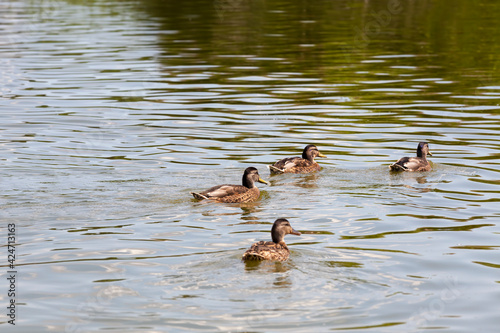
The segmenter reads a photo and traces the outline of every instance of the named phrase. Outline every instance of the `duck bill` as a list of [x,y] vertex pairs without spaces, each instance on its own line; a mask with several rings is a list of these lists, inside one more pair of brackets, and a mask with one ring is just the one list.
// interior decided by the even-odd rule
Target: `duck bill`
[[318,157],[326,158],[327,156],[321,153],[318,153]]
[[269,185],[269,182],[266,181],[259,177],[258,182],[263,183]]
[[426,153],[431,156],[432,156],[432,153],[429,151]]
[[289,233],[291,234],[299,236],[302,234],[294,229],[291,229],[293,230]]

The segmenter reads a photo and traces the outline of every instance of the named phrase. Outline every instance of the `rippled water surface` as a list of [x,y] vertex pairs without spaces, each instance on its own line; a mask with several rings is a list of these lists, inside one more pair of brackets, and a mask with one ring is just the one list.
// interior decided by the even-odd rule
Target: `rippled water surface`
[[[300,1],[296,0],[134,1],[44,1],[16,0],[0,3],[0,75],[2,82],[0,94],[0,188],[2,244],[0,298],[3,309],[9,304],[7,277],[7,223],[16,227],[17,310],[15,327],[8,323],[9,317],[0,315],[1,332],[89,332],[106,331],[149,332],[292,332],[331,331],[387,332],[495,332],[499,328],[500,250],[500,72],[500,4],[491,1],[381,0]],[[261,200],[250,204],[219,204],[195,201],[188,193],[224,183],[240,183],[244,168],[254,165],[271,186],[260,184]],[[292,257],[286,262],[243,263],[240,256],[254,241],[269,240],[273,220],[285,216],[303,236],[286,236]],[[323,169],[311,175],[269,175],[268,165],[286,156],[297,156],[308,143],[315,143],[328,158],[318,160]],[[392,174],[387,166],[402,156],[414,155],[418,141],[430,142],[432,172]]]

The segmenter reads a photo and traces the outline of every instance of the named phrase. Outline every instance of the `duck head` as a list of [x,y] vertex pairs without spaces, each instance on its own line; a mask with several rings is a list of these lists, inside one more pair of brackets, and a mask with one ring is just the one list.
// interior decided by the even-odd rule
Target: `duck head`
[[429,146],[427,142],[420,142],[417,147],[417,157],[424,157],[428,155],[432,156],[432,154],[429,150]]
[[314,161],[314,158],[319,157],[327,158],[326,157],[326,156],[319,152],[318,148],[314,145],[310,144],[305,147],[302,154],[302,158],[311,161],[311,162]]
[[290,224],[289,221],[283,218],[280,218],[275,221],[271,230],[272,240],[273,242],[277,244],[284,241],[284,237],[288,234],[292,234],[300,236],[302,234],[301,233],[293,229]]
[[261,178],[259,174],[257,169],[253,167],[248,167],[245,171],[243,175],[242,182],[243,186],[247,187],[248,188],[253,188],[255,182],[261,182],[259,183],[269,184],[269,183]]

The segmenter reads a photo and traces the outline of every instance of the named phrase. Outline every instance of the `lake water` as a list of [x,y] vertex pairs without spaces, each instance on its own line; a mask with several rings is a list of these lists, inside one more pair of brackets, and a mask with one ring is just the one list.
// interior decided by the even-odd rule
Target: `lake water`
[[[500,295],[500,120],[500,3],[491,1],[322,0],[106,1],[13,0],[0,4],[1,25],[0,48],[0,182],[1,222],[0,303],[6,314],[9,300],[8,224],[15,224],[16,311],[14,328],[6,315],[0,315],[1,332],[329,332],[497,332],[500,325],[498,310]],[[223,204],[196,202],[188,193],[224,183],[240,183],[244,168],[254,166],[271,185],[258,184],[262,198],[253,204]],[[286,237],[292,255],[287,262],[242,263],[241,256],[254,241],[269,240],[272,222],[283,216],[303,235]],[[312,175],[269,175],[268,165],[285,156],[296,156],[311,142],[328,158],[317,160],[324,169]],[[429,141],[433,170],[425,173],[390,174],[388,165],[403,156],[414,156],[418,141]]]

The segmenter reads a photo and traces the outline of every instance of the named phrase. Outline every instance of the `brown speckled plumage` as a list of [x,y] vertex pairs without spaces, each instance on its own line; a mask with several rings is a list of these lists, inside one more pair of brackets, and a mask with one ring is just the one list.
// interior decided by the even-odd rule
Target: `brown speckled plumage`
[[317,157],[326,157],[325,155],[321,154],[315,145],[307,145],[304,149],[301,157],[291,157],[283,159],[270,166],[269,166],[271,174],[288,173],[308,173],[321,170],[321,166],[313,160]]
[[255,186],[255,182],[260,182],[268,184],[265,180],[261,179],[256,168],[250,167],[245,170],[243,175],[242,182],[243,185],[230,185],[228,184],[215,186],[205,191],[199,193],[191,192],[191,193],[196,199],[201,200],[207,199],[219,202],[230,203],[245,203],[252,202],[258,199],[260,195],[259,189]]
[[243,256],[243,260],[273,260],[284,261],[288,259],[290,253],[288,248],[284,242],[277,244],[271,241],[260,241],[253,244],[250,249],[247,250]]
[[275,221],[272,228],[271,233],[273,241],[260,241],[253,244],[244,254],[242,258],[243,261],[252,260],[271,260],[284,261],[288,259],[290,252],[284,241],[285,235],[289,234],[300,235],[300,232],[294,230],[286,219],[282,218]]
[[430,164],[425,157],[428,155],[432,155],[429,150],[428,142],[420,142],[417,147],[417,157],[404,157],[388,167],[393,171],[429,171],[432,169]]

